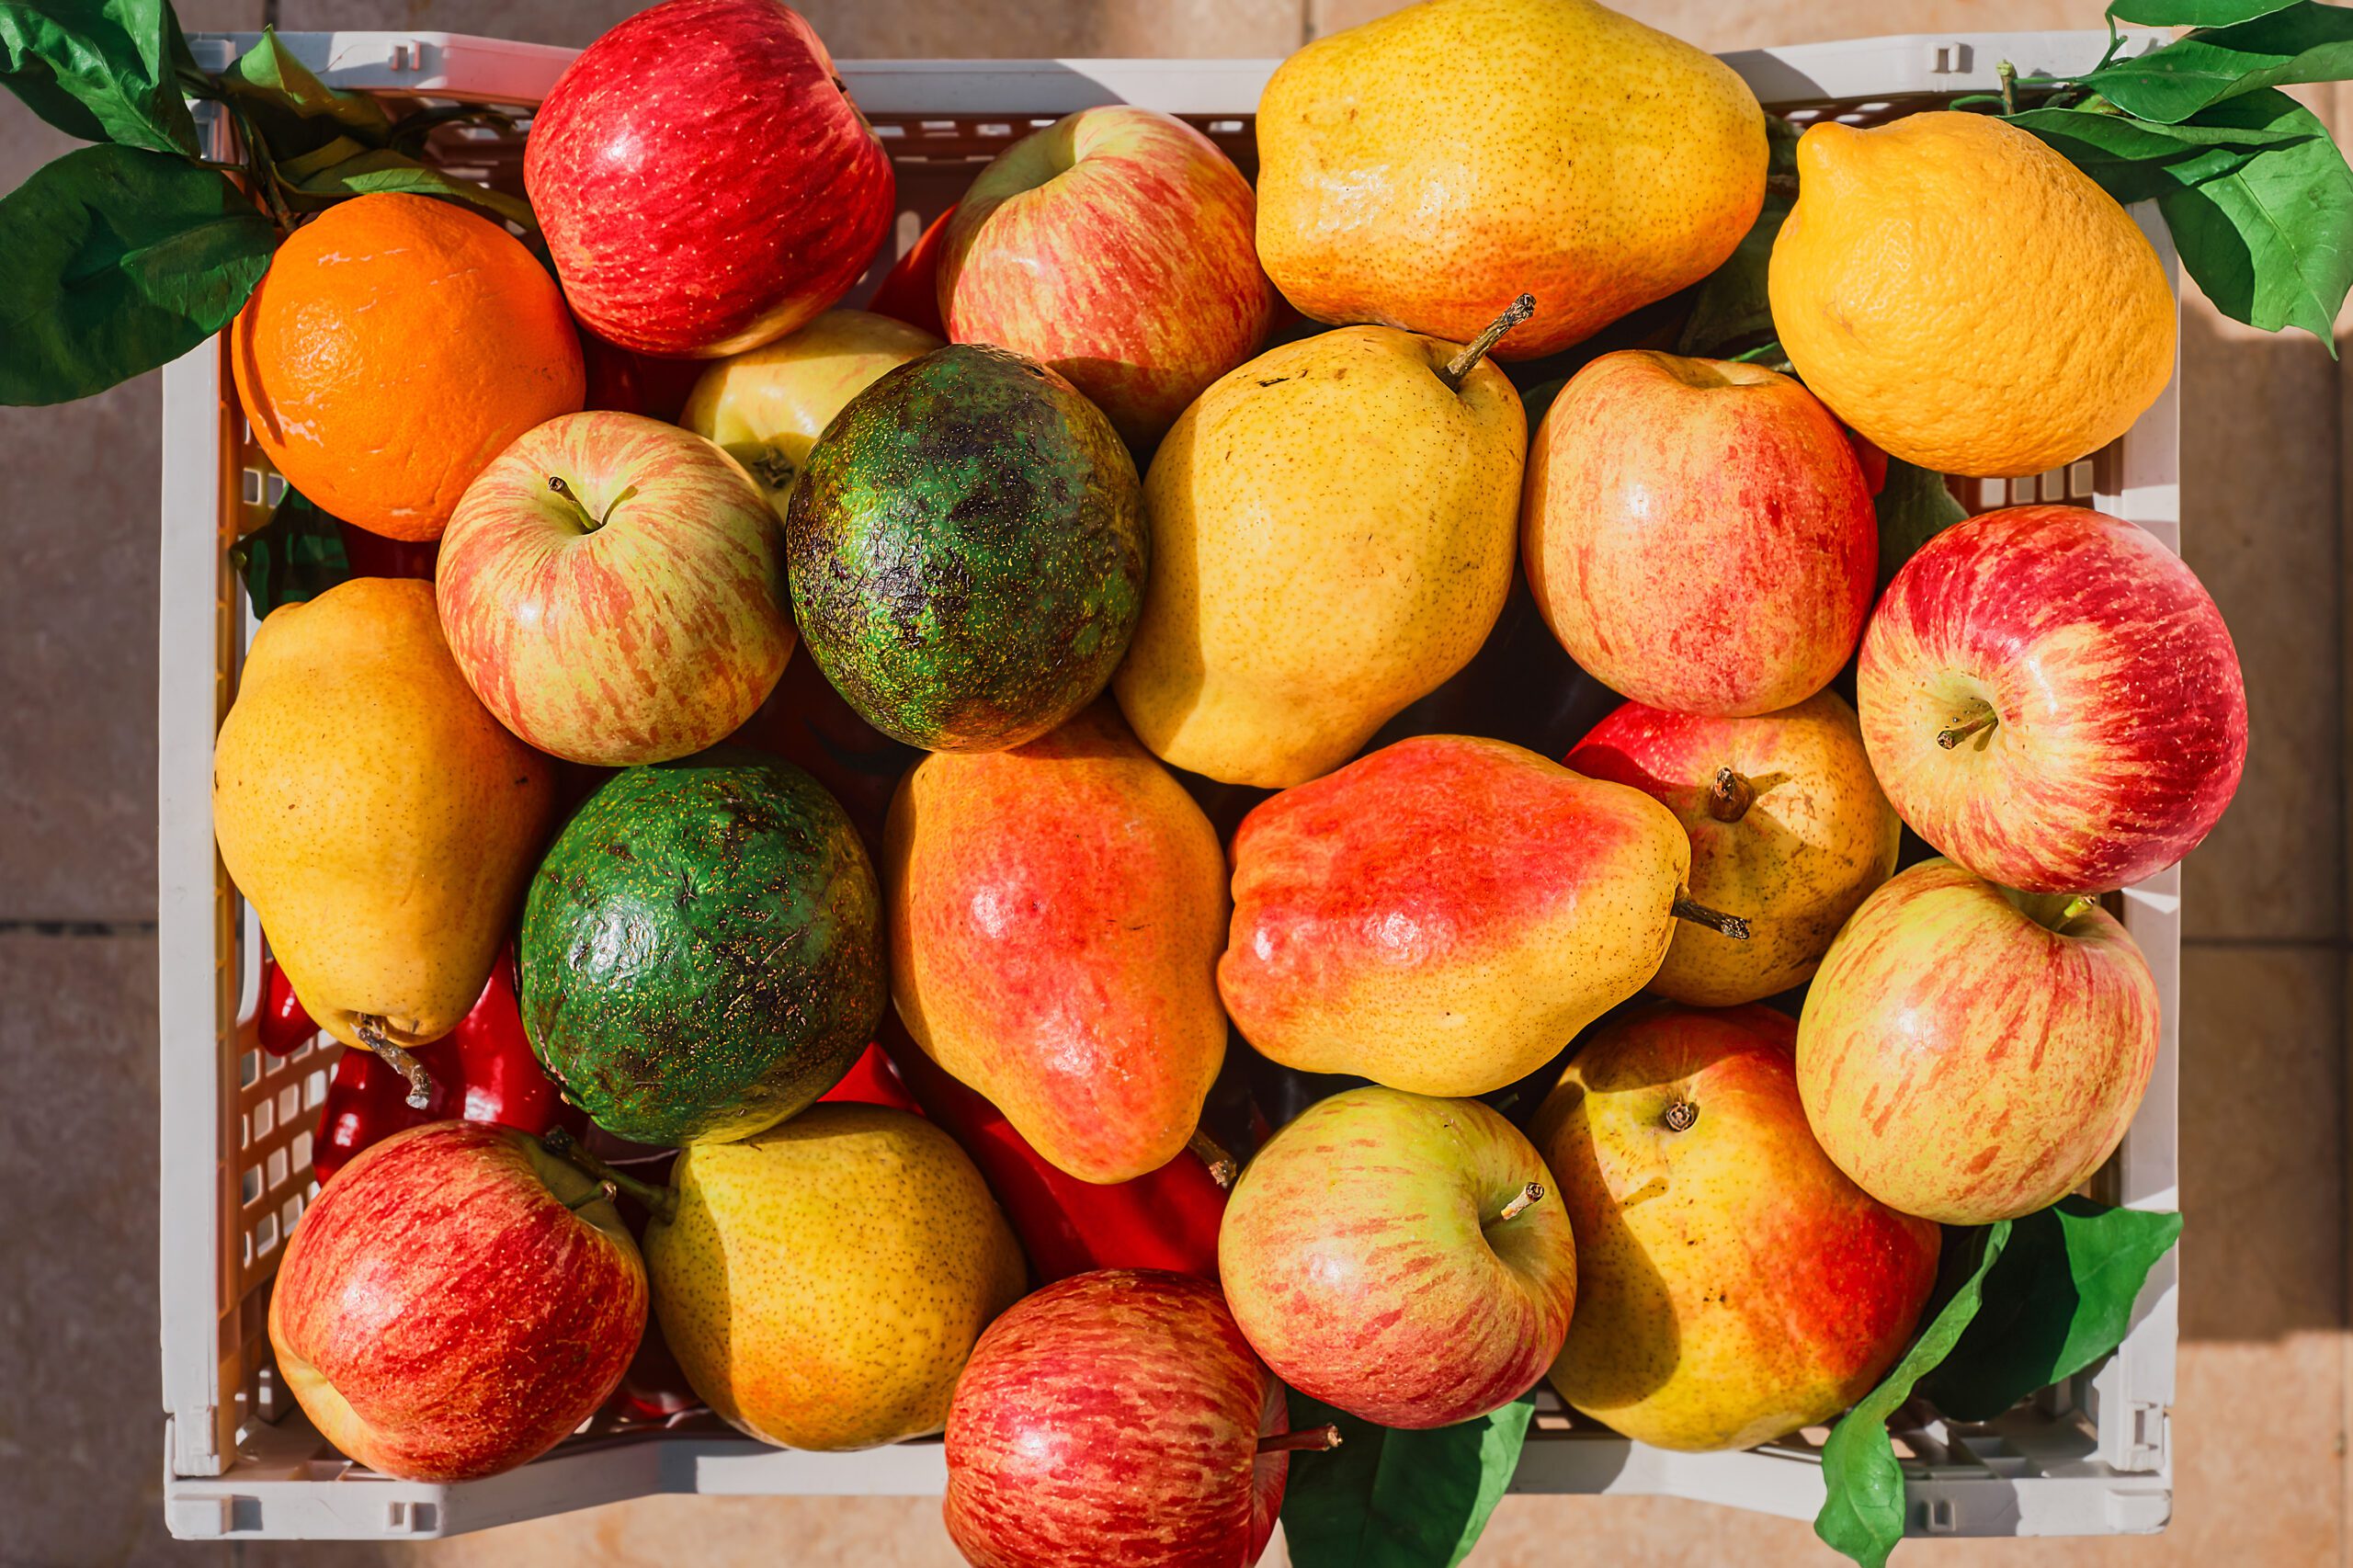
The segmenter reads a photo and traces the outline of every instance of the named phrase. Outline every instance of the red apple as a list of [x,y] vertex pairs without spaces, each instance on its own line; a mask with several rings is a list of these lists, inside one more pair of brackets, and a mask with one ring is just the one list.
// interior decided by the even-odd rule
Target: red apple
[[1836,1415],[1873,1386],[1904,1347],[1937,1276],[1939,1228],[1879,1203],[1839,1171],[1817,1144],[1802,1109],[1792,1055],[1795,1024],[1784,1015],[1753,1005],[1713,1012],[1662,1005],[1625,1016],[1586,1042],[1540,1110],[1532,1134],[1555,1176],[1578,1241],[1578,1311],[1550,1380],[1570,1405],[1646,1444],[1686,1451],[1747,1448]]
[[1555,398],[1531,442],[1522,496],[1522,542],[1529,582],[1549,627],[1578,665],[1615,691],[1651,707],[1711,716],[1752,716],[1791,706],[1824,687],[1847,662],[1864,626],[1877,574],[1878,533],[1870,492],[1855,450],[1836,418],[1795,381],[1754,365],[1624,350],[1593,360]]
[[1552,1177],[1532,1144],[1501,1115],[1478,1101],[1432,1098],[1375,1085],[1343,1092],[1315,1104],[1275,1135],[1245,1169],[1230,1198],[1219,1241],[1220,1271],[1233,1314],[1252,1346],[1284,1381],[1322,1402],[1388,1427],[1424,1429],[1466,1421],[1513,1401],[1543,1376],[1567,1334],[1576,1292],[1576,1245]]
[[2126,929],[2090,897],[2012,892],[1941,858],[1906,869],[1864,901],[1833,944],[1810,986],[1798,1028],[1796,1073],[1807,1119],[1824,1151],[1867,1193],[1905,1212],[1960,1226],[1984,1224],[2043,1210],[2087,1179],[2121,1141],[2145,1092],[2159,1045],[2158,994],[2145,960]]
[[594,411],[550,421],[523,436],[469,486],[441,542],[436,597],[451,654],[485,707],[526,743],[569,761],[609,767],[650,763],[691,754],[724,739],[756,710],[776,685],[795,642],[784,608],[780,529],[764,495],[744,471],[710,442],[674,426],[628,414]]
[[290,1237],[271,1298],[268,1328],[282,1380],[322,1435],[353,1460],[402,1480],[448,1482],[477,1479],[521,1465],[557,1444],[606,1402],[631,1360],[647,1321],[648,1290],[642,1261],[614,1207],[592,1179],[517,1131],[476,1122],[445,1121],[404,1131],[364,1150],[315,1199]]
[[1272,323],[1275,294],[1254,252],[1255,197],[1246,178],[1204,134],[1169,115],[1128,105],[1082,109],[1014,144],[982,172],[951,216],[938,266],[939,307],[950,341],[989,343],[1023,352],[1060,371],[1103,410],[1131,448],[1150,447],[1209,384],[1252,357]]
[[953,208],[939,214],[923,230],[913,245],[896,260],[882,278],[866,308],[874,313],[889,316],[944,339],[947,331],[939,311],[938,272],[948,225],[953,216]]
[[2081,507],[2033,505],[1986,514],[1938,532],[1903,566],[1874,612],[1859,663],[1858,706],[1871,766],[1903,820],[1938,851],[1994,882],[2033,892],[2099,892],[2132,884],[2177,862],[2208,835],[2234,796],[2245,762],[2248,717],[2239,661],[2218,608],[2186,563],[2142,528]]
[[826,50],[806,20],[777,0],[669,0],[622,21],[581,52],[552,86],[531,124],[524,176],[568,302],[582,324],[622,347],[659,357],[718,357],[756,347],[796,327],[840,300],[875,255],[895,216],[895,180],[886,151],[847,95]]
[[1284,1494],[1288,1453],[1260,1444],[1289,1430],[1282,1388],[1253,1355],[1214,1283],[1157,1270],[1112,1270],[1076,1275],[1032,1294],[998,1317],[981,1337],[959,1381],[947,1423],[945,1520],[952,1540],[975,1568],[1249,1568],[1263,1553]]

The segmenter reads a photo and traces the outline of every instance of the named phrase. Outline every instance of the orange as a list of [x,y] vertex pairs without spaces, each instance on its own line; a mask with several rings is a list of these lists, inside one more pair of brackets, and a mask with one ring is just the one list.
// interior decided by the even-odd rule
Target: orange
[[232,330],[234,384],[256,440],[290,484],[330,514],[383,536],[413,541],[438,539],[469,483],[526,429],[584,407],[585,386],[581,344],[557,285],[519,241],[495,223],[447,202],[409,194],[370,193],[324,210],[284,242]]

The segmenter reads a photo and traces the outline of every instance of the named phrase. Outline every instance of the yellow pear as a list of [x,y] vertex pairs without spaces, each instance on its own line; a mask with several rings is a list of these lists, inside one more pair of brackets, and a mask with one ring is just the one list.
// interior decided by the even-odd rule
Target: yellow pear
[[338,1040],[387,1051],[431,1040],[453,1028],[480,997],[541,846],[552,810],[552,763],[506,730],[478,701],[448,652],[430,582],[359,577],[268,615],[247,653],[236,699],[216,738],[212,807],[221,858],[242,893],[255,907],[278,962],[311,1017]]
[[677,423],[722,447],[753,476],[780,517],[811,448],[828,422],[854,397],[887,371],[943,346],[939,337],[891,317],[858,311],[839,310],[824,312],[785,337],[721,360],[701,373]]
[[1524,290],[1537,298],[1535,318],[1497,352],[1513,359],[1553,354],[1631,311],[1705,278],[1731,255],[1758,215],[1766,189],[1768,146],[1761,106],[1738,74],[1711,55],[1589,0],[1428,0],[1315,40],[1290,56],[1271,77],[1258,107],[1257,253],[1271,279],[1302,313],[1323,322],[1381,322],[1460,341]]
[[1142,615],[1113,689],[1139,738],[1166,763],[1226,782],[1282,789],[1318,777],[1351,757],[1390,717],[1452,676],[1475,653],[1501,613],[1515,565],[1518,499],[1528,435],[1518,392],[1483,353],[1527,313],[1524,297],[1467,348],[1385,326],[1348,327],[1273,348],[1212,384],[1181,416],[1154,456],[1144,487],[1153,562]]
[[644,1244],[654,1302],[665,1337],[694,1389],[721,1417],[751,1436],[786,1448],[835,1450],[872,1447],[942,1430],[956,1381],[983,1329],[1024,1292],[1027,1269],[1018,1245],[977,1169],[949,1134],[916,1115],[877,1106],[825,1102],[749,1139],[682,1150],[672,1173],[676,1197],[658,1194]]

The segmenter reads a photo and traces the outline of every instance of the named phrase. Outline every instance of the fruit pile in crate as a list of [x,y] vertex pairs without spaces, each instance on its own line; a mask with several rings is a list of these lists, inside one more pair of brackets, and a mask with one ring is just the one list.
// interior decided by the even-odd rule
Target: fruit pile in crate
[[[219,851],[269,938],[263,1042],[342,1041],[313,1147],[322,1187],[284,1247],[267,1317],[282,1382],[327,1442],[386,1475],[457,1483],[528,1463],[621,1401],[657,1418],[701,1407],[769,1444],[843,1450],[946,1432],[948,1528],[981,1565],[1254,1562],[1280,1513],[1298,1562],[1460,1561],[1514,1466],[1542,1382],[1583,1420],[1674,1450],[1745,1449],[1829,1422],[1824,1538],[1876,1562],[1904,1528],[1886,1418],[1918,1388],[1955,1419],[1983,1419],[2107,1354],[2178,1217],[2101,1208],[2078,1192],[2125,1136],[2156,1059],[2157,986],[2105,897],[2175,865],[2222,815],[2245,760],[2246,706],[2228,632],[2192,573],[2141,528],[2068,504],[1964,515],[1945,482],[2063,472],[2125,433],[2173,375],[2176,312],[2162,261],[2120,200],[2154,200],[2193,275],[2242,320],[2325,327],[2346,290],[2353,173],[2279,84],[2331,74],[2330,7],[2212,0],[2179,42],[1869,129],[1774,121],[1728,67],[1586,0],[1433,0],[1313,43],[1276,70],[1257,111],[1256,183],[1188,123],[1138,108],[1086,109],[1014,143],[889,273],[869,313],[834,309],[889,243],[893,167],[806,22],[774,0],[668,0],[582,52],[529,119],[524,199],[448,174],[435,138],[506,117],[464,105],[421,110],[326,86],[269,35],[219,75],[197,69],[163,0],[0,17],[10,88],[88,141],[0,204],[21,290],[0,395],[59,402],[152,367],[226,326],[237,402],[289,493],[237,554],[260,621],[214,753]],[[189,97],[230,118],[241,162],[200,158]]]

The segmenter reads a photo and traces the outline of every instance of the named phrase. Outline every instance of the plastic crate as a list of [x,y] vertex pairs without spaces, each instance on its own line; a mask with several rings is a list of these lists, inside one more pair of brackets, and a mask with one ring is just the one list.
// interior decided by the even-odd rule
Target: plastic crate
[[[224,550],[276,500],[280,483],[247,437],[217,339],[165,369],[159,708],[161,1294],[167,1524],[181,1538],[417,1538],[448,1535],[652,1493],[928,1495],[944,1485],[937,1439],[844,1455],[770,1449],[706,1421],[699,1429],[581,1434],[519,1471],[459,1486],[398,1482],[359,1469],[333,1452],[275,1385],[265,1324],[267,1293],[285,1238],[313,1194],[309,1131],[336,1049],[325,1037],[282,1061],[260,1051],[250,1022],[262,943],[214,851],[210,809],[210,753],[254,622]],[[1915,1406],[1898,1425],[1911,1534],[1986,1536],[2148,1532],[2163,1528],[2171,1507],[2168,1409],[2174,1395],[2177,1267],[2169,1256],[2151,1274],[2120,1350],[2099,1366],[1986,1426],[1952,1426]],[[899,249],[959,195],[981,163],[1033,127],[1084,106],[1129,101],[1188,117],[1252,167],[1251,119],[1274,61],[918,62],[842,62],[841,74],[892,151],[900,179]],[[1995,86],[1998,61],[2029,74],[2085,69],[2108,44],[2104,31],[1895,36],[1727,55],[1768,107],[1801,120],[1874,121]],[[1818,1429],[1747,1452],[1694,1455],[1656,1450],[1575,1419],[1545,1391],[1513,1489],[1523,1493],[1662,1494],[1806,1519],[1823,1501]],[[546,93],[573,51],[430,32],[280,34],[280,40],[330,84],[393,97],[531,107]],[[2176,869],[2123,893],[2120,909],[2154,971],[2164,1017],[2159,1062],[2138,1119],[2091,1189],[2104,1200],[2151,1209],[2176,1208],[2180,876]],[[2031,480],[1969,482],[1972,511],[2031,499],[2080,501],[2141,524],[2177,549],[2177,381],[2122,439],[2087,460]],[[520,138],[487,135],[442,151],[449,167],[512,184],[518,175]],[[255,35],[196,35],[198,59],[218,69]],[[2165,231],[2140,213],[2171,276],[2175,258]],[[223,153],[226,133],[200,106],[200,124]]]

